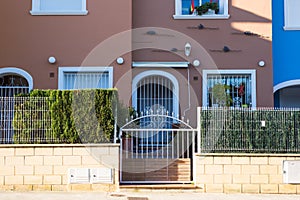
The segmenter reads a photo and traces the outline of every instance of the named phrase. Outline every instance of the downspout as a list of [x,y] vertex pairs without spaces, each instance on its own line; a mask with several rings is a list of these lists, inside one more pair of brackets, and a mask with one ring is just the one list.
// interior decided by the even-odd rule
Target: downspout
[[115,115],[114,128],[114,144],[118,143],[117,142],[117,138],[118,138],[117,134],[117,130],[118,116],[117,111],[118,113],[117,106],[118,106],[116,102],[114,117]]
[[187,70],[188,74],[187,73],[188,77],[188,86],[187,84],[188,90],[188,108],[184,110],[183,115],[184,116],[185,116],[187,111],[189,111],[191,107],[191,103],[190,90],[190,71],[188,66]]

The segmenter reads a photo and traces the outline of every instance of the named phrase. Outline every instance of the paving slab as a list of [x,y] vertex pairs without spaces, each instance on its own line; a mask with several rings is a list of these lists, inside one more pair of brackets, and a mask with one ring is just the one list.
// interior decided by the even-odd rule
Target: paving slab
[[58,200],[188,200],[251,200],[300,200],[300,195],[271,195],[237,194],[212,194],[193,192],[161,191],[151,192],[143,192],[117,193],[119,192],[113,193],[83,192],[79,193],[71,192],[0,192],[0,200]]

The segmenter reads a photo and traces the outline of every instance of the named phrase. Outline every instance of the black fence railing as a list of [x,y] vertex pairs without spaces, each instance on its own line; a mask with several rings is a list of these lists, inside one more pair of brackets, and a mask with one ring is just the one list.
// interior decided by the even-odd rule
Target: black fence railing
[[235,152],[244,153],[300,153],[300,109],[278,109],[268,108],[246,109],[220,108],[202,108],[201,113],[201,152],[206,153],[231,153]]

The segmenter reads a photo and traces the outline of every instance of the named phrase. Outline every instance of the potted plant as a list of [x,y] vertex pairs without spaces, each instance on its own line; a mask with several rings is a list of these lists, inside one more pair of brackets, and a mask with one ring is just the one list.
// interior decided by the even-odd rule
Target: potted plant
[[233,101],[232,100],[232,99],[228,93],[226,91],[230,89],[230,86],[221,84],[220,83],[215,85],[214,85],[212,89],[212,97],[215,101],[218,106],[222,107],[227,106],[227,107],[231,105]]
[[218,14],[219,10],[219,7],[217,2],[214,2],[210,1],[212,2],[207,2],[203,4],[200,6],[195,7],[196,10],[198,15],[201,15],[206,14],[211,11],[215,12],[214,13],[214,14]]

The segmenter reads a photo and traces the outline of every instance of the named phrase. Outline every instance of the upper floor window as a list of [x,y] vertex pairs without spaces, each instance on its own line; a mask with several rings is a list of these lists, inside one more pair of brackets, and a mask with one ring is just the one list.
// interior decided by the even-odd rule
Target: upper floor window
[[32,0],[32,10],[29,12],[33,15],[87,15],[88,11],[86,9],[86,0]]
[[229,18],[228,9],[228,0],[175,0],[175,12],[174,19],[227,19]]
[[300,6],[300,1],[298,0],[285,0],[284,8],[285,6],[284,14],[285,22],[284,29],[287,30],[300,30],[300,14],[299,10]]

